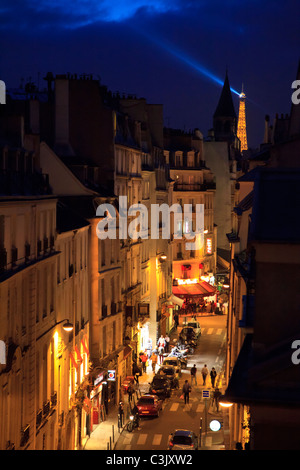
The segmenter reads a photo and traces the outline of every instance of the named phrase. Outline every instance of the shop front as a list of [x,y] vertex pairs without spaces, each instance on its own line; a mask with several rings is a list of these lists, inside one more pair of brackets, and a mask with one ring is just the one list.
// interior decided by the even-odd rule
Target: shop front
[[93,384],[93,388],[90,394],[91,406],[90,420],[91,432],[105,419],[105,413],[106,413],[104,400],[105,396],[105,389],[107,385],[106,378],[106,371],[102,370],[104,371],[99,372],[94,380]]
[[208,313],[214,309],[217,301],[217,291],[214,286],[205,280],[194,278],[196,279],[174,279],[172,290],[173,294],[184,301],[179,313],[189,314],[193,314],[205,312]]

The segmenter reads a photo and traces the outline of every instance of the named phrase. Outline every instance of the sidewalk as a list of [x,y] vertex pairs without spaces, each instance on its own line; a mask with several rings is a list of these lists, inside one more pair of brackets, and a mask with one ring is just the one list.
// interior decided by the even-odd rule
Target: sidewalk
[[[113,450],[124,428],[118,430],[118,406],[116,405],[109,413],[106,417],[106,420],[100,423],[92,433],[91,433],[84,446],[84,450]],[[148,392],[149,385],[147,384],[152,381],[153,373],[151,367],[147,366],[147,372],[140,376],[139,381],[139,385],[141,394]],[[124,425],[127,424],[129,417],[128,395],[124,395]],[[134,400],[137,400],[136,395]]]

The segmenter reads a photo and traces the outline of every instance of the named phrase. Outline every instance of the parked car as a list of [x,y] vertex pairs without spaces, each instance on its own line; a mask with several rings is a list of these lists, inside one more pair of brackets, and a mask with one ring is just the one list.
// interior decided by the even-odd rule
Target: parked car
[[171,393],[171,384],[169,379],[164,375],[156,374],[153,378],[152,382],[150,383],[149,392],[150,393],[162,398],[170,397]]
[[195,333],[197,338],[201,335],[201,327],[199,322],[198,321],[190,320],[192,321],[188,321],[187,326],[188,327],[192,327]]
[[162,409],[162,400],[157,397],[157,396],[149,394],[145,394],[140,397],[136,405],[138,409],[139,416],[156,416],[158,417]]
[[181,373],[182,365],[180,359],[177,357],[166,357],[163,361],[163,366],[171,366],[175,367],[176,371],[176,372],[180,377]]
[[178,429],[173,433],[171,434],[169,444],[168,450],[198,450],[198,437],[193,431],[182,429]]
[[171,385],[171,388],[179,388],[179,373],[177,373],[175,367],[173,366],[168,365],[164,365],[158,370],[158,374],[166,376],[170,381]]
[[122,385],[123,390],[126,394],[130,383],[133,384],[134,382],[134,377],[132,376],[127,376],[124,380],[122,384]]
[[183,342],[188,341],[186,342],[192,341],[196,339],[196,335],[194,331],[193,327],[189,326],[185,326],[181,331],[179,335],[179,339]]

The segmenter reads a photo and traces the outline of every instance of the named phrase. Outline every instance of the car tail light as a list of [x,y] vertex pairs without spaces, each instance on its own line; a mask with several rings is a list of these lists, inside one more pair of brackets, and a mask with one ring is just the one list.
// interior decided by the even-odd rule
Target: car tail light
[[169,444],[170,447],[174,447],[172,446],[174,445],[172,441],[170,441]]

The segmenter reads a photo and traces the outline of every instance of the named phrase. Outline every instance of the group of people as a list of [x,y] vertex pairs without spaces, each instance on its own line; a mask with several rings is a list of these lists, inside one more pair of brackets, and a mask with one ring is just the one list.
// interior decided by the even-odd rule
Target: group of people
[[196,301],[187,299],[184,303],[181,308],[180,313],[204,312],[210,313],[216,311],[217,305],[215,301],[214,300],[210,301],[202,300]]
[[[201,373],[203,381],[203,386],[205,386],[208,375],[210,375],[211,382],[212,388],[215,388],[215,381],[217,376],[217,372],[213,366],[210,372],[210,374],[208,369],[206,363],[201,370]],[[195,381],[195,385],[197,385],[197,368],[195,363],[191,369],[191,383],[192,385],[194,380]]]
[[[201,370],[201,373],[203,381],[203,386],[207,385],[206,384],[207,376],[210,375],[212,387],[216,389],[212,395],[212,405],[216,407],[216,411],[219,412],[219,399],[221,395],[221,392],[218,387],[215,388],[215,382],[217,376],[217,372],[213,366],[210,372],[210,374],[208,369],[206,363]],[[195,363],[191,369],[191,385],[188,380],[185,380],[182,390],[182,398],[184,399],[184,403],[187,404],[189,403],[189,395],[192,389],[194,381],[197,386],[197,368]]]
[[167,333],[165,336],[161,335],[158,341],[157,346],[157,350],[153,350],[147,347],[147,352],[143,351],[139,353],[139,361],[141,368],[141,373],[146,373],[147,366],[151,364],[153,373],[155,373],[157,363],[162,364],[164,359],[164,354],[169,352],[170,337]]

